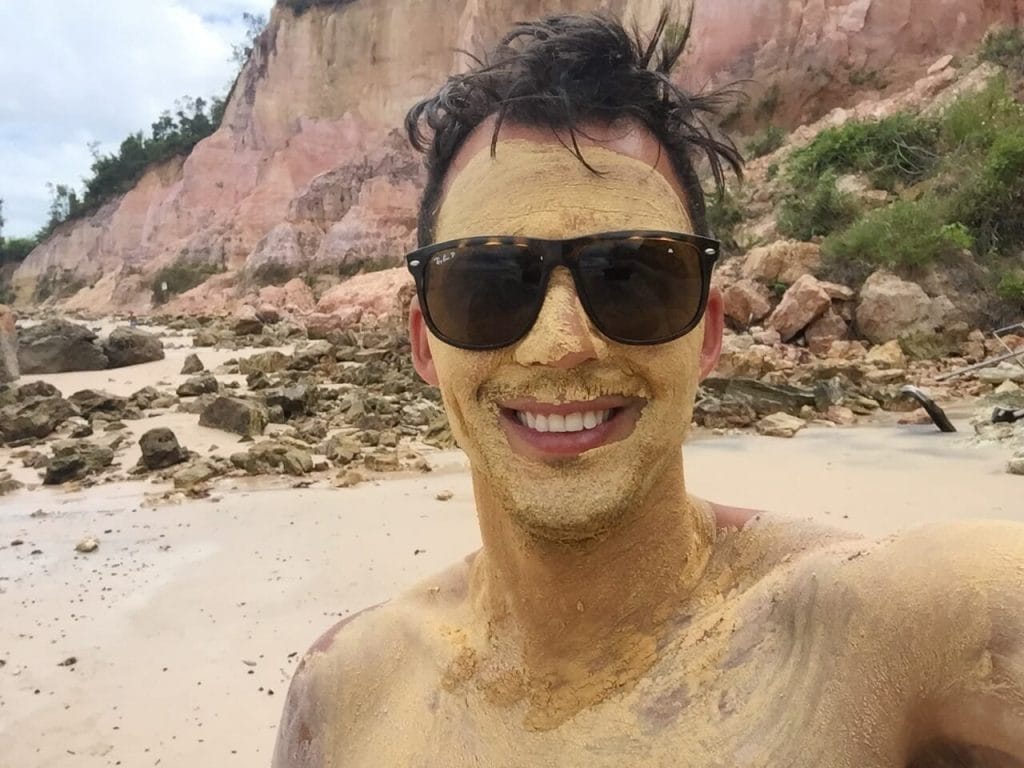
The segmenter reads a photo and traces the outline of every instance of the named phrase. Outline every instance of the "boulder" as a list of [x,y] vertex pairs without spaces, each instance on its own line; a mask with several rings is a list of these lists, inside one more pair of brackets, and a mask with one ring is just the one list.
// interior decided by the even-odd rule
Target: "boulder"
[[724,314],[734,321],[742,328],[746,328],[767,316],[771,310],[770,293],[764,286],[748,279],[742,279],[723,290]]
[[821,255],[820,246],[812,243],[788,240],[752,249],[747,255],[742,268],[743,277],[767,284],[782,283],[789,285],[794,283],[802,276],[808,274],[814,275],[821,264]]
[[243,399],[224,396],[219,396],[201,412],[199,425],[223,430],[248,437],[260,435],[267,425],[269,420],[266,408],[260,404]]
[[0,304],[0,384],[8,383],[17,379],[20,374],[20,370],[18,358],[17,335],[14,312],[7,306]]
[[806,426],[806,422],[800,418],[783,412],[779,412],[764,417],[756,423],[755,428],[758,433],[765,436],[791,438]]
[[263,304],[256,309],[256,316],[261,323],[271,325],[280,322],[281,318],[281,314],[278,308],[271,304]]
[[0,409],[0,436],[3,442],[10,443],[32,438],[40,439],[49,435],[61,424],[68,419],[78,415],[78,409],[70,402],[60,397],[50,397],[46,398],[34,398],[18,404]]
[[108,360],[108,364],[110,368],[122,367],[160,360],[165,358],[163,343],[158,336],[136,328],[128,327],[119,327],[112,331],[102,344],[102,349]]
[[222,474],[222,470],[210,460],[201,460],[187,465],[175,473],[173,477],[173,484],[176,489],[190,490]]
[[340,307],[330,313],[317,312],[310,314],[304,318],[306,332],[309,339],[328,339],[333,335],[351,328],[358,324],[363,314],[363,308],[358,306],[351,307]]
[[125,412],[129,405],[129,401],[126,397],[117,396],[100,390],[86,389],[74,393],[68,399],[77,408],[83,417],[89,418],[98,413],[108,419],[120,419],[125,418]]
[[278,372],[287,368],[291,361],[291,357],[277,350],[270,350],[239,359],[238,364],[239,374],[248,375],[255,372],[270,373]]
[[814,391],[788,385],[774,385],[747,378],[733,378],[727,379],[710,377],[700,384],[705,391],[721,401],[735,401],[747,404],[758,417],[782,411],[796,415],[806,406],[814,407],[816,402]]
[[904,280],[884,270],[879,270],[871,275],[861,288],[859,302],[855,312],[856,327],[860,334],[875,344],[881,344],[901,337],[932,334],[946,323],[950,314],[949,300],[944,297],[932,300],[919,285]]
[[326,360],[333,359],[334,349],[330,342],[323,340],[314,340],[297,348],[288,366],[291,370],[308,370]]
[[265,474],[282,473],[290,475],[305,475],[313,470],[312,455],[308,449],[282,441],[269,440],[258,443],[245,452],[234,453],[231,457],[231,462],[237,467],[243,469],[250,474]]
[[0,496],[3,496],[13,492],[23,487],[23,483],[16,480],[12,477],[9,471],[5,470],[0,470]]
[[177,389],[178,396],[183,397],[195,397],[203,394],[219,392],[220,384],[216,378],[212,373],[204,371],[198,375],[191,377],[181,384]]
[[317,398],[317,391],[315,387],[311,387],[305,384],[298,384],[290,386],[264,390],[263,399],[268,407],[280,407],[286,419],[290,419],[307,414]]
[[874,347],[868,352],[865,358],[865,363],[885,369],[905,369],[907,366],[907,360],[899,341],[893,340],[881,345]]
[[263,328],[263,323],[258,316],[255,309],[247,305],[242,305],[235,313],[231,320],[231,330],[236,335],[252,335],[259,334]]
[[1020,384],[1024,383],[1024,369],[1019,365],[1005,362],[998,365],[981,369],[975,374],[979,381],[997,386],[1009,382]]
[[804,336],[810,351],[818,355],[827,355],[834,341],[845,340],[848,335],[848,327],[846,321],[829,307],[824,314],[810,324],[805,330]]
[[18,335],[18,359],[21,374],[35,374],[104,369],[108,367],[108,359],[96,341],[97,335],[87,327],[62,320],[48,320],[40,324],[24,329]]
[[768,326],[778,331],[784,341],[789,341],[802,330],[825,313],[831,307],[831,298],[812,275],[803,275],[787,290],[778,306],[767,321]]
[[57,442],[53,447],[53,457],[46,468],[43,483],[47,485],[54,485],[81,479],[91,474],[98,472],[112,464],[115,452],[109,447],[82,440],[66,440]]
[[206,370],[204,365],[196,353],[190,353],[185,359],[180,373],[183,375],[190,375],[199,373]]
[[138,463],[150,470],[163,469],[187,461],[190,452],[180,446],[176,436],[170,428],[160,427],[148,430],[138,439],[142,455]]

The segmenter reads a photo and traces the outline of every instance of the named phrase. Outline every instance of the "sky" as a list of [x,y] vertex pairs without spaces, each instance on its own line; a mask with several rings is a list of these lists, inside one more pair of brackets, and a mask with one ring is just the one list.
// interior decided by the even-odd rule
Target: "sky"
[[0,0],[0,197],[3,201],[4,237],[32,236],[46,222],[50,199],[46,182],[69,184],[80,190],[92,163],[89,144],[98,141],[100,153],[114,152],[126,136],[140,130],[148,133],[151,123],[183,96],[199,97],[224,96],[238,68],[231,60],[232,45],[245,41],[243,12],[269,15],[274,0]]

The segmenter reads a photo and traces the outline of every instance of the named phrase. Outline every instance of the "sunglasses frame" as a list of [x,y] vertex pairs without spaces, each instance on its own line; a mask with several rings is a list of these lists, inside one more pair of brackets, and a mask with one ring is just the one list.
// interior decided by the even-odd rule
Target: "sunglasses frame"
[[[685,335],[698,325],[706,310],[710,287],[712,269],[720,253],[720,241],[693,234],[654,230],[622,230],[559,240],[514,236],[481,236],[447,241],[418,248],[406,255],[407,266],[414,279],[420,306],[428,328],[438,339],[451,346],[472,351],[495,350],[513,345],[529,334],[536,322],[546,297],[551,274],[556,267],[565,267],[571,273],[577,295],[589,319],[604,336],[617,343],[639,346],[657,345],[677,339]],[[607,333],[596,319],[589,298],[581,288],[582,282],[579,272],[579,251],[587,245],[604,240],[661,239],[683,243],[694,248],[699,260],[701,279],[701,295],[693,320],[681,331],[665,337],[641,341],[626,339]],[[484,244],[524,246],[541,259],[541,279],[538,303],[533,312],[533,320],[519,336],[501,344],[473,345],[455,341],[439,330],[433,321],[426,297],[429,279],[427,268],[433,258],[447,250],[455,251],[459,248]]]

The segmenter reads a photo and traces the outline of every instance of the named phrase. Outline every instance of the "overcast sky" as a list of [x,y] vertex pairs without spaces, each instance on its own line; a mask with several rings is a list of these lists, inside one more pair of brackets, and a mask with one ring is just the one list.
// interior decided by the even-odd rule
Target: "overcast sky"
[[128,134],[141,130],[148,133],[151,123],[180,96],[205,97],[225,95],[237,68],[230,60],[232,45],[244,41],[243,11],[268,16],[274,0],[0,0],[0,196],[4,201],[4,237],[31,236],[45,223],[49,200],[46,182],[65,183],[80,189],[92,163],[88,143],[99,142],[101,152],[113,152]]

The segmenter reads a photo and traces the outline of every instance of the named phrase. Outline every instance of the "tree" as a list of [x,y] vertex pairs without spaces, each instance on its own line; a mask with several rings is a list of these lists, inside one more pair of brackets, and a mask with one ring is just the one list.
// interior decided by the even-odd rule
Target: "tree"
[[241,68],[248,60],[253,50],[256,41],[267,25],[266,15],[244,12],[242,17],[245,30],[243,42],[232,45],[232,54],[230,60]]

